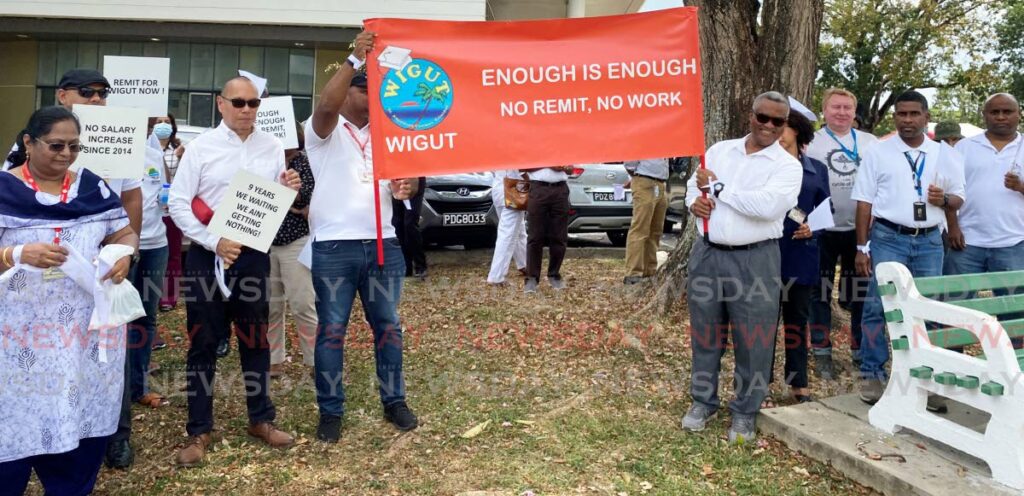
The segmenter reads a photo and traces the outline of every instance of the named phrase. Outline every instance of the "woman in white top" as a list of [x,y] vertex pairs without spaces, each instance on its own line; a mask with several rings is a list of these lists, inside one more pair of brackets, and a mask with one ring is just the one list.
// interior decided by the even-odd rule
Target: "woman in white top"
[[[162,294],[159,305],[161,311],[172,311],[176,306],[182,272],[182,265],[181,250],[183,238],[182,232],[174,223],[165,208],[163,215],[163,222],[166,227],[166,235],[169,248]],[[172,184],[177,170],[179,161],[185,148],[177,137],[177,127],[175,117],[169,113],[164,117],[151,118],[150,124],[153,129],[153,140],[157,143],[162,156],[162,161],[166,184]],[[154,349],[161,349],[164,345],[158,334],[154,343]]]

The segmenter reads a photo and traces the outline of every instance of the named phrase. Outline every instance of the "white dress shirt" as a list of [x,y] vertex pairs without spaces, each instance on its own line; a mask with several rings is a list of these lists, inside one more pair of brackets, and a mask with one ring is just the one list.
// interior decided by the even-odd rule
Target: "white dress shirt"
[[181,160],[169,194],[169,210],[173,220],[186,236],[215,253],[220,237],[207,231],[206,227],[194,215],[191,208],[193,198],[198,197],[214,211],[218,208],[232,178],[240,169],[272,181],[278,181],[285,168],[284,151],[280,141],[273,135],[255,128],[244,142],[222,122],[218,127],[195,138],[188,146]]
[[835,227],[826,229],[832,231],[852,231],[855,227],[856,202],[852,200],[851,195],[859,166],[867,150],[876,145],[880,141],[874,135],[853,129],[845,135],[833,137],[824,127],[815,133],[812,141],[805,150],[805,155],[826,165],[829,175],[830,192],[834,209],[833,215]]
[[[926,202],[930,183],[940,187],[948,194],[965,199],[963,158],[955,150],[944,143],[939,143],[926,138],[921,146],[915,149],[906,144],[900,137],[894,136],[873,147],[865,153],[851,196],[853,200],[872,204],[872,215],[906,227],[924,228],[944,225],[945,219],[944,209]],[[915,180],[905,153],[909,155],[911,161],[924,161],[924,168],[921,175],[921,196],[915,188]],[[926,221],[914,221],[914,204],[919,201],[926,203]],[[924,155],[918,159],[919,152]]]
[[569,175],[562,171],[557,171],[550,168],[544,168],[528,172],[529,179],[543,182],[553,184],[566,181]]
[[1024,138],[1019,132],[1015,139],[1000,151],[996,150],[984,133],[959,141],[955,148],[964,159],[964,170],[967,198],[959,211],[959,223],[966,242],[970,246],[985,248],[1004,248],[1016,245],[1024,241],[1024,194],[1004,188],[1004,176],[1016,166],[1018,175],[1024,178]]
[[[705,164],[725,186],[716,201],[709,220],[709,240],[714,243],[733,246],[749,244],[771,239],[777,239],[782,236],[784,218],[790,209],[796,206],[803,176],[802,164],[777,143],[751,154],[746,153],[745,138],[722,141],[712,146],[705,154]],[[701,195],[701,191],[697,187],[696,173],[687,182],[686,204],[689,209]],[[703,222],[695,217],[697,232],[703,236]]]
[[[372,148],[369,125],[359,128],[339,115],[337,126],[325,139],[320,139],[314,131],[312,119],[307,121],[305,129],[305,146],[307,155],[315,180],[315,187],[310,202],[309,219],[311,241],[351,240],[372,240],[377,238],[373,180],[366,177],[372,175]],[[378,183],[383,238],[393,238],[397,235],[390,221],[392,217],[392,193],[389,181],[383,180]]]

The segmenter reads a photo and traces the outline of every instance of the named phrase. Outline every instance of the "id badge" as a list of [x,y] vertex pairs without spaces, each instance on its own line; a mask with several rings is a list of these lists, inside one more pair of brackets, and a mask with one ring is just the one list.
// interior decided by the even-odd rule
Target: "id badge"
[[57,267],[51,267],[43,271],[42,277],[44,282],[49,282],[62,279],[66,277],[66,274]]
[[913,215],[914,221],[919,222],[928,220],[927,219],[926,203],[919,201],[913,204]]
[[790,210],[788,214],[788,218],[800,225],[804,224],[806,220],[807,214],[798,207],[794,207],[794,208]]

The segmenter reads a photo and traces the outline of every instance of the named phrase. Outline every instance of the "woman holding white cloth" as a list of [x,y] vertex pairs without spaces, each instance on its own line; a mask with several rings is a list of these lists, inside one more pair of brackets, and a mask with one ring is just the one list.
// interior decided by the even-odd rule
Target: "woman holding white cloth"
[[504,284],[510,261],[514,258],[518,271],[525,275],[526,259],[526,248],[527,236],[525,222],[525,210],[517,210],[505,207],[504,186],[504,178],[522,179],[522,174],[517,170],[493,171],[494,177],[491,190],[492,201],[499,218],[496,241],[490,270],[487,280],[488,284],[497,285]]
[[[118,196],[99,177],[84,169],[78,173],[68,170],[80,151],[80,125],[72,113],[62,107],[48,107],[35,111],[18,141],[19,147],[10,157],[12,164],[22,164],[0,175],[0,268],[5,280],[0,286],[0,318],[5,346],[0,347],[0,368],[6,375],[4,388],[0,388],[0,411],[6,416],[0,426],[0,481],[15,494],[23,493],[33,469],[48,494],[87,494],[92,490],[110,436],[117,427],[124,377],[125,348],[122,329],[113,333],[88,330],[95,303],[93,292],[61,269],[69,254],[69,247],[87,260],[95,259],[103,245],[120,244],[135,249],[139,243]],[[130,255],[119,259],[103,278],[119,285],[129,273]]]

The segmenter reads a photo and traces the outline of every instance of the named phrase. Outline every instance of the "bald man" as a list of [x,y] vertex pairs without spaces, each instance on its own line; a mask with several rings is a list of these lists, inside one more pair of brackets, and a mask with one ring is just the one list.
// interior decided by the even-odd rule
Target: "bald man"
[[[169,196],[169,210],[174,221],[192,242],[186,262],[184,290],[190,346],[187,356],[188,423],[185,427],[190,439],[177,455],[178,466],[194,466],[202,461],[213,429],[213,383],[215,372],[217,343],[225,328],[233,323],[239,342],[239,354],[245,387],[249,424],[248,433],[273,447],[284,448],[293,445],[293,437],[274,428],[275,408],[269,397],[270,350],[267,342],[269,258],[267,254],[247,248],[236,242],[211,233],[191,206],[195,198],[214,211],[220,206],[233,176],[241,169],[269,180],[277,180],[297,191],[301,183],[294,169],[286,172],[284,150],[277,138],[256,128],[254,124],[261,101],[256,88],[248,79],[238,77],[228,81],[217,99],[217,107],[224,119],[217,128],[198,137],[191,142],[179,165]],[[224,267],[224,283],[231,289],[229,297],[216,290],[215,262]]]
[[955,147],[965,160],[966,199],[957,217],[952,218],[949,226],[950,248],[944,270],[945,274],[964,274],[1024,270],[1024,183],[1022,138],[1018,130],[1021,114],[1019,102],[1011,94],[999,93],[988,97],[983,108],[983,116],[986,126],[985,133],[961,140]]

